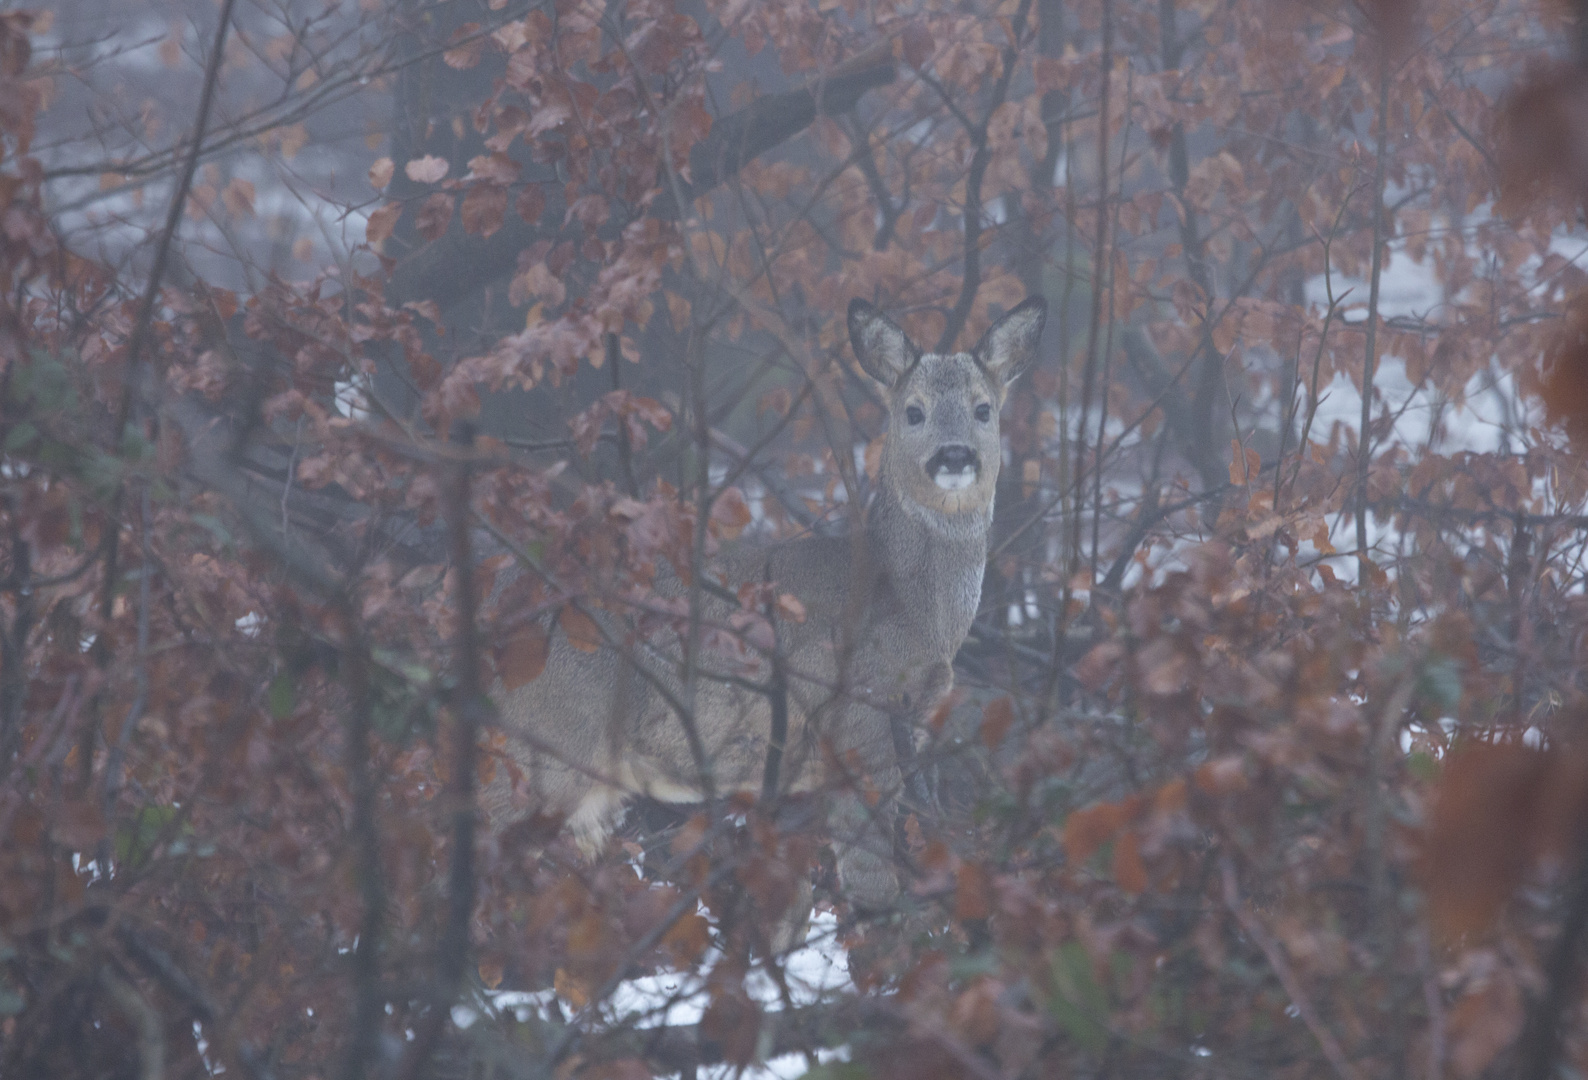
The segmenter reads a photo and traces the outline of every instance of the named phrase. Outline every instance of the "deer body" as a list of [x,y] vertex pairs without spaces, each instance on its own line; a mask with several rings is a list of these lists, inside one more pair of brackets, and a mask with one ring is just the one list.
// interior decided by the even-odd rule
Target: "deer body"
[[[687,725],[678,706],[688,704],[681,635],[672,627],[639,635],[617,616],[597,615],[612,647],[586,653],[555,630],[543,674],[511,691],[496,690],[499,712],[542,811],[565,814],[582,847],[598,849],[626,798],[639,794],[676,802],[699,801],[707,792],[762,791],[779,718],[785,722],[776,784],[779,791],[829,790],[841,882],[854,901],[874,907],[889,902],[898,890],[891,864],[892,800],[900,781],[891,717],[923,718],[952,688],[952,661],[977,612],[1001,451],[997,418],[1008,384],[1034,360],[1046,307],[1033,297],[999,320],[971,353],[921,354],[898,327],[865,302],[855,301],[848,312],[851,340],[863,368],[886,389],[891,420],[875,496],[860,537],[812,537],[771,545],[740,545],[712,561],[712,588],[702,595],[702,624],[723,626],[740,608],[731,598],[743,584],[765,584],[799,599],[805,619],[775,619],[776,672],[765,656],[736,664],[716,650],[701,651]],[[670,577],[657,591],[684,594],[684,584]]]

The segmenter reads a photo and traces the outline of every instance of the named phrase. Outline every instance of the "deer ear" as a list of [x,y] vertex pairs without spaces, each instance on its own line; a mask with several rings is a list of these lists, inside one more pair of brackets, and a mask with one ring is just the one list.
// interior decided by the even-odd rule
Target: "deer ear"
[[1009,311],[990,327],[975,349],[974,354],[982,365],[1006,386],[1031,366],[1037,357],[1037,348],[1047,315],[1047,304],[1042,296],[1031,296]]
[[921,352],[909,339],[903,330],[867,301],[855,297],[849,305],[847,321],[853,351],[861,366],[870,377],[891,388],[916,365]]

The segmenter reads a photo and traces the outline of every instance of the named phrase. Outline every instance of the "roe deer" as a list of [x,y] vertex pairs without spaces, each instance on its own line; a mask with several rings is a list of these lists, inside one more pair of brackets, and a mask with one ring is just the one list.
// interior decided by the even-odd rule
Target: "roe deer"
[[[672,802],[701,801],[704,771],[716,793],[762,789],[769,781],[781,791],[828,790],[841,886],[852,902],[867,908],[887,905],[899,891],[892,860],[892,801],[900,782],[889,715],[922,718],[952,689],[952,661],[978,609],[1001,452],[998,414],[1010,383],[1034,361],[1047,309],[1043,298],[1032,296],[999,319],[970,353],[923,354],[899,327],[870,304],[856,298],[847,311],[851,345],[864,371],[884,387],[890,420],[875,493],[861,537],[810,537],[777,544],[732,546],[712,561],[702,592],[703,619],[721,625],[741,609],[733,597],[741,584],[766,585],[797,598],[807,614],[802,622],[779,618],[775,625],[777,664],[762,656],[746,668],[704,649],[697,667],[692,711],[686,717],[673,707],[684,699],[684,637],[674,630],[651,634],[624,650],[580,648],[555,628],[541,675],[509,691],[498,684],[494,693],[514,757],[523,765],[541,812],[563,814],[586,852],[599,848],[626,798],[637,793]],[[610,641],[635,641],[617,616],[598,613]],[[678,597],[686,588],[670,573],[657,589]]]

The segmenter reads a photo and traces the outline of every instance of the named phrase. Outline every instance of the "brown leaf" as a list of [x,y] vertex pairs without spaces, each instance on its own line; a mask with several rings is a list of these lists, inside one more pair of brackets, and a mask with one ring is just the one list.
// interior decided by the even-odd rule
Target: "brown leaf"
[[405,176],[417,183],[436,183],[447,175],[450,166],[447,159],[433,155],[426,156],[408,161],[404,167]]
[[452,35],[449,43],[461,42],[443,52],[443,60],[450,67],[460,70],[469,69],[477,65],[483,54],[485,39],[480,34],[480,24],[476,22],[462,24]]
[[235,217],[251,217],[254,212],[255,188],[251,182],[241,178],[233,178],[221,192],[221,199],[228,212]]
[[1140,838],[1133,829],[1119,837],[1114,846],[1111,872],[1116,883],[1127,893],[1139,894],[1146,891],[1149,885],[1149,879],[1140,852]]
[[789,593],[779,593],[776,600],[776,607],[778,616],[797,624],[804,622],[807,614],[806,608],[797,597]]
[[276,133],[280,153],[284,159],[291,160],[309,141],[309,134],[305,125],[301,123],[280,128]]
[[461,211],[461,218],[465,232],[471,235],[489,237],[501,228],[504,222],[507,206],[507,189],[491,184],[476,184],[470,187],[463,200]]
[[1451,1010],[1447,1022],[1450,1033],[1450,1064],[1456,1075],[1464,1080],[1472,1080],[1482,1074],[1499,1052],[1511,1044],[1521,1032],[1524,1016],[1520,992],[1510,973],[1502,970],[1495,975],[1481,991],[1464,995]]
[[705,815],[696,813],[681,826],[674,835],[669,848],[676,855],[682,855],[692,851],[703,842],[707,831],[708,823]]
[[571,975],[564,968],[558,968],[554,975],[554,991],[576,1009],[582,1008],[589,1002],[589,987],[582,981]]
[[938,702],[928,720],[928,728],[936,735],[941,735],[956,706],[963,700],[964,694],[962,690],[955,689]]
[[722,986],[715,992],[699,1023],[699,1030],[702,1037],[717,1044],[724,1060],[735,1065],[743,1066],[754,1060],[762,1020],[760,1011],[745,993],[742,985]]
[[182,43],[186,28],[186,21],[174,21],[171,25],[169,34],[161,43],[158,49],[160,61],[165,67],[173,69],[180,65],[182,58]]
[[1147,644],[1138,655],[1137,660],[1144,688],[1151,694],[1166,696],[1178,693],[1186,689],[1190,680],[1192,666],[1190,660],[1173,639],[1157,638]]
[[511,691],[537,678],[545,668],[549,649],[549,640],[545,632],[537,625],[532,624],[522,628],[495,651],[496,668],[506,690]]
[[1561,425],[1578,451],[1588,445],[1588,291],[1580,291],[1568,301],[1559,325],[1551,336],[1545,351],[1542,389],[1547,421]]
[[963,921],[984,919],[990,916],[993,896],[988,874],[980,864],[972,862],[963,862],[955,873],[955,920]]
[[1120,659],[1125,655],[1125,645],[1117,641],[1104,641],[1091,649],[1074,667],[1073,674],[1085,689],[1095,692],[1101,689],[1114,672]]
[[520,191],[515,201],[515,210],[524,221],[532,226],[538,224],[546,205],[545,196],[538,184],[530,183]]
[[393,178],[395,167],[391,157],[382,157],[373,163],[369,168],[368,175],[371,185],[377,190],[384,190]]
[[753,518],[747,502],[739,488],[729,487],[723,490],[721,494],[714,502],[711,509],[711,520],[718,528],[719,533],[729,539],[737,536]]
[[680,967],[692,965],[703,955],[710,942],[709,922],[704,916],[691,912],[679,918],[661,939],[661,946],[668,950],[674,963]]
[[596,1063],[576,1073],[585,1080],[651,1080],[655,1074],[643,1059],[632,1057],[627,1057]]
[[1258,480],[1261,469],[1261,457],[1255,449],[1242,447],[1237,439],[1232,439],[1232,459],[1229,469],[1229,480],[1232,485],[1243,486]]
[[975,980],[968,989],[955,1000],[950,1010],[948,1019],[955,1032],[971,1046],[980,1047],[990,1042],[997,1036],[1000,1026],[999,999],[1005,989],[997,980],[983,977]]
[[445,233],[453,215],[455,203],[453,196],[442,192],[436,192],[427,198],[421,205],[416,215],[415,226],[421,237],[428,241],[434,241]]
[[919,22],[912,22],[906,25],[901,35],[901,42],[903,57],[909,66],[918,70],[923,69],[935,52],[935,42],[929,30]]
[[1452,754],[1435,789],[1430,826],[1424,847],[1422,867],[1431,920],[1437,932],[1451,939],[1487,929],[1519,882],[1532,854],[1527,838],[1536,834],[1545,780],[1550,764],[1547,754],[1515,745],[1471,744]]
[[522,169],[521,164],[506,154],[498,152],[474,157],[469,160],[470,178],[503,185],[515,183],[519,179]]
[[1216,796],[1244,790],[1248,787],[1247,771],[1244,759],[1238,756],[1224,756],[1204,763],[1196,769],[1193,778],[1197,791]]
[[1013,702],[1009,696],[1005,695],[988,703],[984,709],[980,729],[981,740],[989,750],[995,750],[1003,741],[1013,723],[1015,716]]
[[560,611],[559,622],[570,643],[576,648],[586,652],[595,652],[601,647],[602,637],[597,623],[588,615],[571,605],[566,605]]
[[1111,840],[1135,817],[1141,806],[1141,798],[1134,796],[1120,802],[1097,804],[1071,812],[1066,818],[1064,828],[1064,845],[1067,858],[1077,864],[1085,862],[1105,843]]
[[62,803],[56,811],[50,824],[50,837],[58,844],[73,851],[91,851],[106,834],[106,822],[97,804],[90,799],[72,799]]
[[390,203],[370,213],[366,226],[366,241],[373,246],[378,245],[390,236],[403,210],[402,203]]
[[494,959],[481,960],[478,966],[478,973],[482,981],[487,988],[493,990],[499,987],[504,977],[504,969],[500,960]]
[[1501,197],[1496,207],[1500,214],[1512,218],[1538,203],[1557,201],[1579,203],[1588,187],[1588,77],[1578,64],[1570,63],[1543,71],[1511,93],[1502,107],[1497,127],[1504,143],[1498,158],[1501,170]]
[[[442,315],[440,307],[434,300],[425,299],[407,301],[402,305],[404,309],[413,311],[435,324],[437,335],[444,335],[445,330],[442,324]],[[489,436],[480,436],[482,453],[497,452],[505,451],[487,451],[485,444]]]

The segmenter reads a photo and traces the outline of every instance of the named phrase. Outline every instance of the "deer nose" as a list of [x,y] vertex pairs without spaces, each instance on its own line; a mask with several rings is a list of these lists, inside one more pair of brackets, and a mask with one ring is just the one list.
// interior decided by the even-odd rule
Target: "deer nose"
[[933,457],[932,462],[935,467],[934,471],[945,469],[955,472],[963,471],[968,467],[975,467],[979,461],[976,452],[968,446],[957,444],[941,447]]
[[973,449],[960,443],[939,447],[926,464],[926,471],[938,486],[948,489],[957,489],[968,486],[974,481],[979,471],[979,457]]

